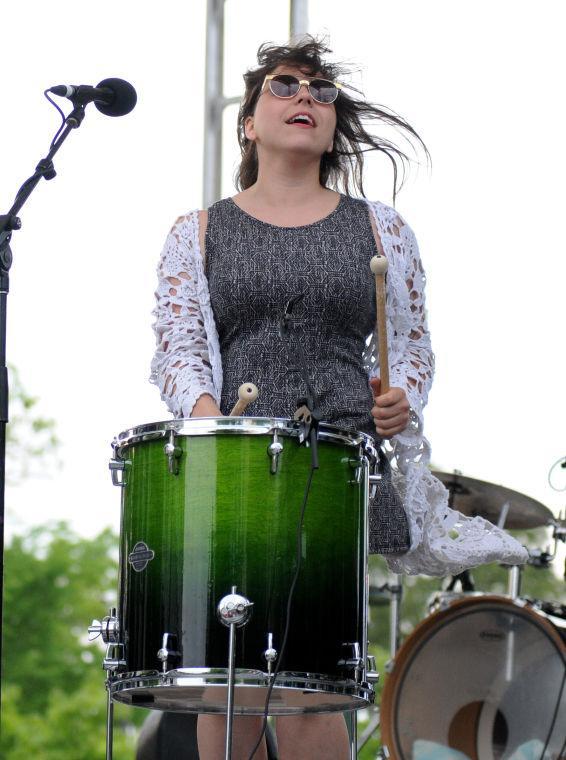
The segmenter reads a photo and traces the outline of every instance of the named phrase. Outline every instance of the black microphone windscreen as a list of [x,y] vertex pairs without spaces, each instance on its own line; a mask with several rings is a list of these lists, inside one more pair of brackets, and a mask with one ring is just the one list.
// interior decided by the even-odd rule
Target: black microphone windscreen
[[116,78],[109,78],[98,83],[97,88],[106,88],[113,91],[114,97],[110,103],[102,103],[95,101],[95,106],[101,113],[111,116],[119,116],[124,115],[132,111],[137,102],[137,96],[136,91],[130,83],[122,79]]

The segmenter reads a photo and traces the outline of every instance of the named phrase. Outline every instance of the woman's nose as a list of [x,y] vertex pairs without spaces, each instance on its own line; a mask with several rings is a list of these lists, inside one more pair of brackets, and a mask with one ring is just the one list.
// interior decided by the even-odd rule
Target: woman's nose
[[300,101],[305,97],[310,103],[311,99],[311,95],[308,88],[308,84],[301,84],[297,93],[295,97]]

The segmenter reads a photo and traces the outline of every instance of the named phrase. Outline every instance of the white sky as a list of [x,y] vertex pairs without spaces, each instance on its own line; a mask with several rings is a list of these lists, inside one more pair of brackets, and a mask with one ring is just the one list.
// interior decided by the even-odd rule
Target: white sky
[[[328,34],[337,59],[355,62],[367,97],[399,112],[418,130],[432,153],[433,172],[414,169],[396,204],[417,235],[428,278],[429,321],[437,360],[437,374],[425,422],[436,466],[505,485],[535,497],[557,512],[565,506],[565,494],[550,490],[546,478],[551,464],[565,453],[564,335],[565,247],[562,227],[566,165],[564,142],[564,7],[562,2],[509,0],[467,2],[403,0],[384,2],[310,0],[310,32]],[[47,150],[60,118],[43,97],[42,90],[58,83],[95,83],[111,75],[128,79],[137,87],[139,104],[129,116],[111,120],[90,107],[82,127],[68,139],[56,159],[57,179],[41,183],[22,212],[23,230],[14,236],[7,353],[29,391],[41,397],[40,411],[56,419],[64,464],[62,472],[7,490],[7,535],[30,524],[66,517],[81,534],[91,535],[107,524],[119,527],[119,491],[111,486],[107,465],[112,437],[125,428],[169,417],[156,389],[147,382],[154,341],[150,325],[156,261],[168,229],[177,215],[201,204],[205,3],[164,0],[158,4],[100,1],[95,4],[56,0],[51,3],[22,2],[4,10],[0,68],[3,92],[0,209],[7,210],[18,187]],[[239,94],[243,70],[255,62],[256,47],[264,40],[283,41],[287,35],[288,2],[226,0],[226,95]],[[391,203],[392,176],[386,160],[368,160],[367,195]],[[232,109],[223,194],[229,194],[236,153]]]

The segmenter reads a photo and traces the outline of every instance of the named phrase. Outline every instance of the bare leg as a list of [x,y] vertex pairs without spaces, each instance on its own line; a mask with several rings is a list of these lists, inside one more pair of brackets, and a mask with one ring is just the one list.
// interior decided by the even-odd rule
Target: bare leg
[[[226,715],[200,715],[197,724],[198,749],[201,760],[223,760],[225,756],[226,724]],[[256,743],[261,731],[263,720],[262,716],[234,716],[232,740],[232,760],[248,760],[249,755]],[[261,744],[254,756],[254,760],[267,760],[265,738]]]
[[315,715],[303,715],[277,718],[277,736],[279,756],[280,760],[349,760],[350,754],[350,742],[343,714],[327,713]]

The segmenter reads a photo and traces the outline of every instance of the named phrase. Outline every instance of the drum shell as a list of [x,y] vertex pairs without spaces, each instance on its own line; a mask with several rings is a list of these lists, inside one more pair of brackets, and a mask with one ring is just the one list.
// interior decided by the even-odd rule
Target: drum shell
[[[128,461],[122,504],[120,603],[119,618],[127,672],[134,673],[160,670],[161,663],[157,656],[165,633],[172,634],[175,646],[166,668],[226,668],[228,630],[217,621],[216,605],[234,587],[253,602],[253,614],[246,626],[238,630],[236,641],[236,668],[266,671],[267,633],[273,634],[273,647],[280,649],[283,638],[287,599],[297,556],[297,527],[311,460],[309,449],[299,446],[296,438],[280,438],[284,445],[275,474],[270,473],[271,459],[266,451],[273,438],[268,435],[235,435],[219,431],[216,435],[178,435],[174,442],[181,452],[176,475],[169,472],[163,439],[134,442],[120,452]],[[301,571],[294,596],[290,632],[280,670],[344,677],[338,665],[344,641],[364,643],[365,595],[364,584],[367,482],[365,461],[351,445],[323,442],[319,444],[320,469],[315,472],[306,510],[301,545]],[[135,569],[135,546],[142,543],[153,556],[142,569]]]

